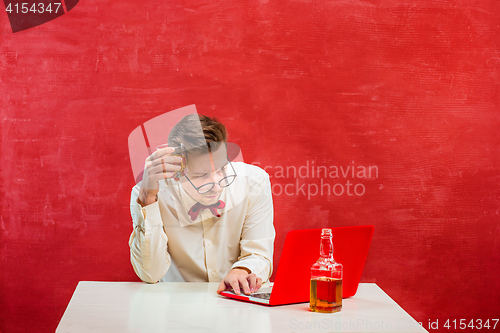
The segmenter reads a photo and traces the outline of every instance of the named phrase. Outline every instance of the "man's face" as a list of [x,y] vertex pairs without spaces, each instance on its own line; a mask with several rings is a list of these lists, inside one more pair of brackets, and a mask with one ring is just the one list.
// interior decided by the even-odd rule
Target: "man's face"
[[[217,203],[222,192],[222,188],[218,184],[223,177],[224,179],[223,168],[228,164],[226,147],[223,143],[216,151],[195,155],[188,153],[187,160],[187,175],[193,184],[192,186],[187,179],[180,180],[185,191],[195,200],[204,205],[209,205]],[[208,192],[201,195],[193,186],[199,187],[208,183],[215,183],[214,187]]]

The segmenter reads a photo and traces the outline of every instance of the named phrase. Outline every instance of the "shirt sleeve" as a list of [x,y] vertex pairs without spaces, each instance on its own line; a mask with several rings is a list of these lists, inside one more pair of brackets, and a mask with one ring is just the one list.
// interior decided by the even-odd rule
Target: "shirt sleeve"
[[170,265],[170,256],[167,251],[168,238],[164,231],[158,202],[142,207],[137,201],[139,193],[140,182],[132,190],[130,206],[133,223],[133,230],[129,240],[129,244],[131,257],[131,262],[134,270],[141,280],[148,283],[156,283],[165,275]]
[[273,221],[274,217],[271,187],[268,174],[266,173],[262,182],[250,184],[248,208],[243,227],[240,244],[240,256],[237,261],[233,264],[232,268],[239,267],[244,267],[254,273],[264,281],[268,280],[272,273],[275,232]]

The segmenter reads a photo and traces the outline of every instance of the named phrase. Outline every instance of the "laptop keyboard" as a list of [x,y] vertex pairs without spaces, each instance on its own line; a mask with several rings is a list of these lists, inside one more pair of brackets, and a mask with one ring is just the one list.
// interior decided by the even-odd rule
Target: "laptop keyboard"
[[261,298],[259,299],[269,300],[271,296],[271,293],[254,293],[256,294],[251,294],[252,297]]

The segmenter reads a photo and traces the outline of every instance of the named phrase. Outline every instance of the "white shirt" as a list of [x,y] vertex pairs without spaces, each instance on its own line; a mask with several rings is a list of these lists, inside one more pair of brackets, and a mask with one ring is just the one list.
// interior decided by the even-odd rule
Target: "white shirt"
[[131,200],[131,212],[134,229],[130,238],[131,262],[136,273],[144,282],[155,283],[159,281],[199,281],[212,282],[221,281],[233,267],[245,267],[265,281],[271,276],[272,270],[273,247],[275,235],[273,223],[273,209],[271,187],[268,173],[256,166],[237,162],[232,163],[237,175],[233,183],[222,191],[220,198],[227,205],[222,209],[218,210],[220,217],[213,216],[209,209],[202,210],[196,220],[192,222],[187,212],[197,202],[188,195],[179,183],[171,179],[161,181],[157,202],[143,207],[137,202],[140,186],[140,182],[132,189]]

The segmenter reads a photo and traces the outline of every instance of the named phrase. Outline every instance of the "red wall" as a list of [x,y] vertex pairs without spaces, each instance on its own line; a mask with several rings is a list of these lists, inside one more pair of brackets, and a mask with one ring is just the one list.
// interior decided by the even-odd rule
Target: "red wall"
[[[129,212],[129,192],[134,183],[126,142],[130,132],[146,120],[182,106],[196,104],[199,113],[216,116],[226,123],[232,141],[241,145],[245,161],[259,163],[270,172],[275,191],[276,263],[288,229],[373,224],[375,232],[362,281],[375,282],[425,327],[429,320],[464,319],[498,318],[500,250],[500,138],[499,133],[500,5],[497,0],[333,1],[161,1],[82,1],[66,14],[44,25],[13,34],[6,14],[0,14],[1,197],[0,242],[0,332],[53,332],[79,280],[138,281],[129,262],[128,238],[132,230]],[[278,167],[299,167],[308,164],[318,166],[376,166],[379,174],[368,179],[349,176],[336,178],[296,176],[281,177]],[[330,184],[364,184],[363,195],[306,195],[322,182]],[[277,193],[289,183],[288,194]]]

